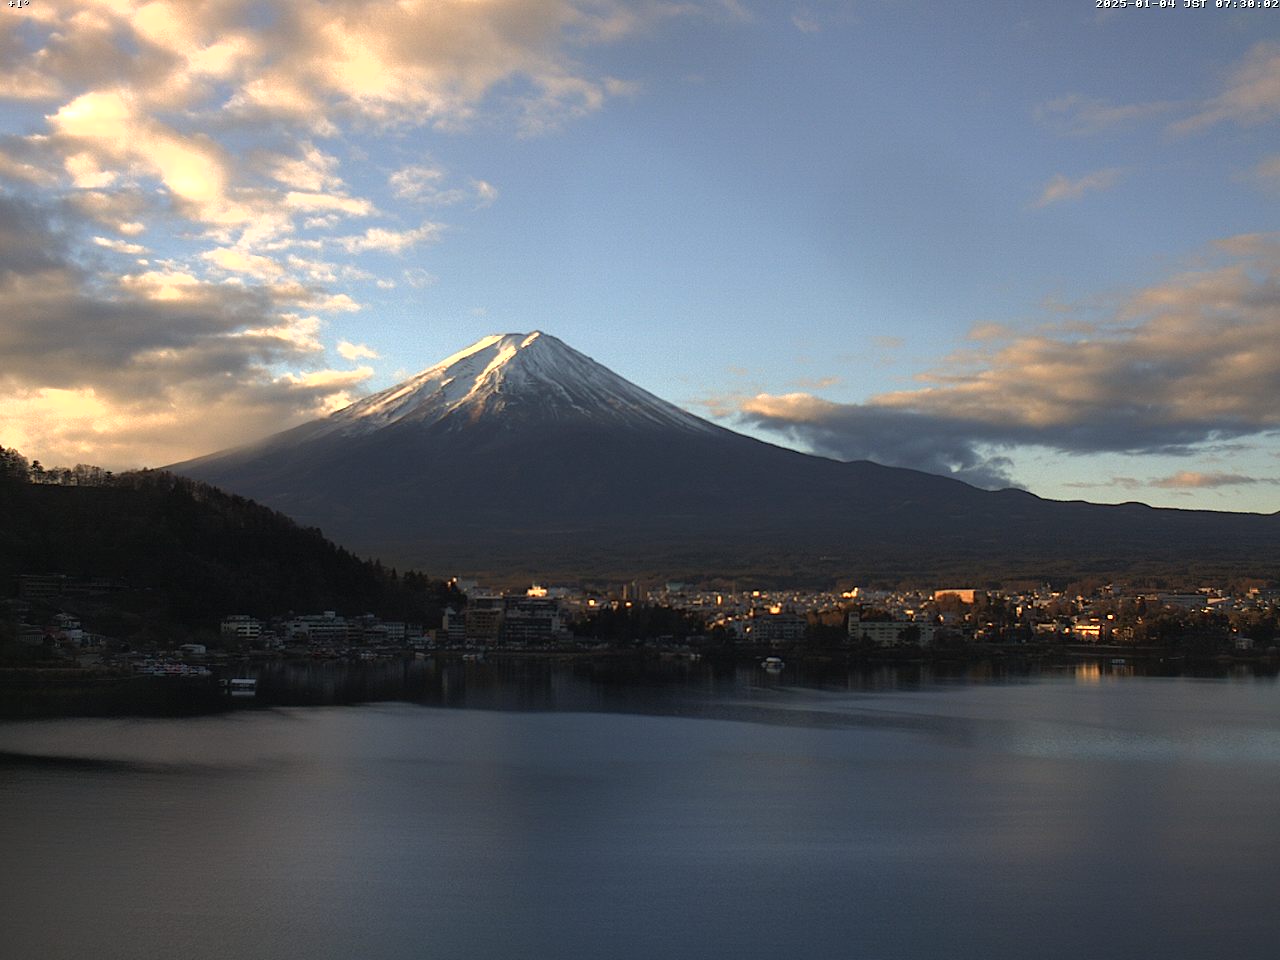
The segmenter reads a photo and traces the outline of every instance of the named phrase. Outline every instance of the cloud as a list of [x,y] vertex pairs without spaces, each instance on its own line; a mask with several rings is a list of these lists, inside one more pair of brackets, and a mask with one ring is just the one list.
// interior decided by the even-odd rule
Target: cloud
[[872,460],[879,463],[957,477],[980,487],[1002,488],[1016,485],[1010,474],[1012,462],[1007,458],[982,449],[982,442],[961,424],[948,417],[879,407],[874,404],[837,404],[803,392],[781,395],[762,394],[729,402],[722,400],[711,403],[713,415],[735,417],[740,422],[780,433],[821,455],[843,460]]
[[289,191],[284,198],[284,206],[291,210],[309,213],[326,211],[340,214],[345,216],[364,217],[376,212],[372,203],[367,200],[344,195],[315,192]]
[[181,132],[145,114],[135,94],[121,89],[82,94],[48,118],[54,137],[52,144],[64,152],[67,172],[75,186],[94,189],[109,186],[122,176],[137,174],[156,176],[185,215],[204,223],[237,224],[254,219],[259,213],[253,206],[238,202],[232,188],[229,158],[220,146],[203,134]]
[[1194,101],[1154,101],[1141,103],[1121,104],[1070,94],[1039,105],[1034,110],[1035,120],[1064,135],[1090,135],[1172,113],[1182,115],[1167,128],[1174,134],[1196,133],[1225,122],[1246,126],[1262,124],[1280,117],[1280,43],[1264,41],[1255,44],[1240,62],[1228,74],[1218,94]]
[[921,387],[876,395],[862,403],[838,404],[804,393],[722,398],[710,404],[713,413],[779,432],[819,452],[843,459],[860,458],[954,475],[987,485],[1010,479],[1000,451],[1031,444],[1069,454],[1106,452],[1183,454],[1229,439],[1280,432],[1280,354],[1271,347],[1280,337],[1280,237],[1251,235],[1221,241],[1214,253],[1226,261],[1129,292],[1105,323],[1032,330],[985,343],[921,378]]
[[295,254],[288,254],[285,259],[291,270],[317,284],[330,283],[338,281],[353,281],[376,280],[375,274],[348,263],[340,264],[301,257]]
[[309,141],[301,143],[300,156],[279,155],[272,158],[269,164],[269,175],[277,181],[296,190],[316,192],[342,187],[342,181],[336,172],[341,164],[338,157],[325,153]]
[[407,268],[401,273],[405,281],[410,287],[417,289],[421,289],[432,286],[439,281],[440,278],[421,268]]
[[115,238],[108,238],[96,236],[92,238],[94,244],[107,249],[120,253],[132,255],[141,255],[147,253],[148,249],[143,245],[132,243]]
[[1090,135],[1121,126],[1140,122],[1171,111],[1177,108],[1177,103],[1166,101],[1133,104],[1115,104],[1102,100],[1086,98],[1076,94],[1070,94],[1039,105],[1032,111],[1036,121],[1063,135],[1078,136]]
[[1076,489],[1117,488],[1131,490],[1143,487],[1144,483],[1136,478],[1123,476],[1113,476],[1109,480],[1094,482],[1066,482],[1061,485],[1067,488]]
[[357,312],[362,309],[361,305],[346,293],[331,294],[322,292],[301,284],[282,284],[271,288],[273,298],[282,303],[293,305],[323,312]]
[[360,359],[377,359],[379,355],[376,351],[364,344],[353,344],[345,340],[340,340],[336,348],[340,356],[347,360],[354,361]]
[[204,252],[202,257],[228,272],[245,274],[264,280],[280,278],[285,272],[283,266],[275,260],[265,256],[254,254],[242,249],[230,248],[220,248]]
[[[214,450],[242,445],[248,437],[264,435],[330,412],[352,400],[353,391],[333,384],[281,379],[244,382],[235,390],[218,389],[217,381],[203,380],[165,386],[144,399],[116,396],[105,397],[92,388],[66,388],[10,389],[4,406],[0,408],[0,432],[6,446],[38,453],[39,458],[53,464],[95,463],[115,470],[167,464]],[[355,384],[364,384],[367,368],[361,368],[353,379]]]
[[426,202],[441,203],[453,203],[461,199],[463,195],[460,191],[443,191],[441,186],[447,177],[447,173],[442,167],[425,164],[414,164],[401,169],[389,176],[389,183],[396,196],[402,199],[422,200]]
[[372,251],[400,253],[421,242],[437,240],[443,229],[442,224],[427,222],[417,228],[401,231],[390,230],[383,228],[370,228],[360,235],[337,238],[335,242],[349,253],[356,253]]
[[480,108],[500,89],[506,112],[525,127],[545,127],[565,118],[599,108],[611,94],[609,78],[588,73],[568,55],[572,45],[608,42],[638,29],[659,8],[652,6],[566,0],[500,0],[490,3],[416,3],[370,2],[335,7],[317,2],[276,3],[281,18],[270,36],[272,48],[256,58],[227,105],[234,113],[309,121],[320,131],[354,114],[382,124],[407,124],[455,128],[476,123]]
[[1196,112],[1173,125],[1172,130],[1179,133],[1196,132],[1223,122],[1232,122],[1242,125],[1254,125],[1280,118],[1280,44],[1272,42],[1260,42],[1251,48],[1241,64],[1233,70],[1223,91],[1200,106]]
[[1206,473],[1184,470],[1166,477],[1150,478],[1144,481],[1133,477],[1117,476],[1105,481],[1091,482],[1070,482],[1062,485],[1066,487],[1076,489],[1119,488],[1131,490],[1146,488],[1181,490],[1209,489],[1222,487],[1264,484],[1280,484],[1280,479],[1254,477],[1240,474],[1224,473]]
[[389,123],[456,125],[474,120],[479,107],[500,89],[513,107],[549,114],[596,107],[609,96],[609,78],[592,74],[570,55],[586,45],[612,42],[682,10],[679,5],[608,0],[493,0],[484,3],[363,0],[335,6],[320,0],[155,0],[146,4],[44,0],[23,13],[27,43],[9,35],[1,48],[6,60],[4,96],[33,100],[65,99],[76,92],[122,84],[143,96],[149,105],[175,110],[209,106],[235,114],[293,120],[322,131],[354,115]]
[[822,29],[822,24],[810,11],[803,9],[797,9],[791,16],[791,21],[794,27],[801,32],[806,33],[819,33]]
[[1179,471],[1171,476],[1151,481],[1151,486],[1172,489],[1198,489],[1228,486],[1251,485],[1260,483],[1273,484],[1280,484],[1280,479],[1252,477],[1238,474],[1220,473],[1203,473],[1191,471]]
[[1016,335],[1015,331],[1007,325],[993,322],[983,322],[972,326],[965,337],[970,341],[985,341],[1006,340]]
[[9,137],[0,139],[0,181],[6,180],[24,186],[48,187],[56,185],[58,181],[58,176],[43,167],[39,154],[18,138]]
[[1075,179],[1070,178],[1058,173],[1046,184],[1034,206],[1039,209],[1054,203],[1079,199],[1087,193],[1108,189],[1116,184],[1124,173],[1120,168],[1109,168],[1091,173]]
[[475,179],[471,179],[470,184],[478,207],[486,207],[497,201],[499,194],[498,189],[493,185],[483,180]]
[[136,236],[146,231],[146,226],[139,218],[147,215],[147,200],[140,192],[133,190],[111,192],[83,190],[63,196],[62,201],[71,212],[100,226],[114,230],[127,236]]
[[389,178],[389,184],[394,194],[399,198],[436,206],[447,206],[470,200],[478,207],[489,206],[497,199],[498,191],[493,185],[483,180],[471,179],[466,187],[450,185],[448,172],[442,167],[434,164],[413,164],[396,171]]
[[796,386],[805,389],[825,389],[836,386],[842,382],[840,377],[834,376],[828,376],[817,378],[799,378],[792,382]]
[[273,286],[210,281],[181,263],[161,261],[131,272],[98,272],[83,265],[91,249],[114,250],[117,243],[80,245],[60,222],[59,211],[0,194],[0,396],[0,431],[8,445],[30,448],[43,458],[69,462],[92,460],[114,467],[171,462],[288,426],[319,413],[369,375],[368,370],[328,372],[319,319],[288,310],[290,300],[328,301],[328,294],[304,288],[280,290]]

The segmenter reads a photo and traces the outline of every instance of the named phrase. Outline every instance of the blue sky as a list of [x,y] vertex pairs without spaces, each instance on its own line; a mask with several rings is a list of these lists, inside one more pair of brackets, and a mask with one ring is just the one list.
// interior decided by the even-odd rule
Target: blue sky
[[1089,4],[641,2],[594,0],[100,2],[36,0],[0,15],[0,441],[49,462],[158,465],[246,441],[315,416],[425,367],[487,333],[544,329],[661,396],[741,430],[815,452],[950,473],[986,486],[1021,485],[1043,496],[1271,512],[1280,508],[1280,235],[1274,231],[1280,187],[1280,9],[1095,8]]

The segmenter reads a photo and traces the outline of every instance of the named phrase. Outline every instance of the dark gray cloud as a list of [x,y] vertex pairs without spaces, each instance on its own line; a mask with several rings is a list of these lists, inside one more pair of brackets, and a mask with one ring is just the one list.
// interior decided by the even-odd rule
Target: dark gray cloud
[[65,266],[68,246],[63,235],[51,228],[49,211],[23,200],[6,196],[0,192],[0,277],[6,280],[39,272],[58,269]]
[[997,489],[1016,485],[1008,458],[983,451],[976,424],[961,425],[941,417],[910,413],[864,405],[827,405],[824,410],[809,410],[802,414],[782,397],[782,404],[754,403],[738,412],[739,422],[779,433],[818,454],[841,460],[869,460],[886,465],[906,467],[942,475],[950,475],[981,487]]

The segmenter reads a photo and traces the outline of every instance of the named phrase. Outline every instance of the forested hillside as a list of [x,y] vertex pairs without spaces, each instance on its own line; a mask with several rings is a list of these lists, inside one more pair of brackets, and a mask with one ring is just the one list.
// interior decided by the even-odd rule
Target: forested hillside
[[37,470],[15,451],[0,448],[0,596],[15,595],[20,574],[64,574],[73,585],[94,581],[94,590],[78,589],[79,605],[91,607],[122,630],[145,625],[210,626],[230,612],[257,616],[333,609],[349,614],[368,613],[430,625],[438,624],[443,606],[453,596],[447,584],[418,573],[402,573],[362,559],[328,541],[319,530],[302,528],[280,513],[199,482],[153,471],[116,475],[84,466],[65,470]]

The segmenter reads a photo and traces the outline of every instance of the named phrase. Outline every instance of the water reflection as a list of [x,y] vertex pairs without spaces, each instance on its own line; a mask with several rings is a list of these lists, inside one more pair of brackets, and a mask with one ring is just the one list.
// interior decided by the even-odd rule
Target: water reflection
[[592,658],[509,656],[469,659],[452,654],[361,663],[337,660],[247,662],[227,668],[230,675],[257,678],[257,696],[252,702],[230,702],[212,681],[196,684],[149,678],[49,687],[31,684],[2,691],[0,716],[21,717],[84,715],[191,715],[247,707],[343,705],[387,701],[407,701],[424,705],[495,710],[706,714],[709,702],[733,701],[763,708],[781,700],[812,699],[836,693],[858,696],[949,690],[977,685],[1017,685],[1051,683],[1091,685],[1137,679],[1177,678],[1276,683],[1277,662],[1189,664],[1181,660],[1139,660],[1103,658],[1058,663],[1013,657],[971,661],[910,661],[850,664],[832,660],[790,659],[781,670],[765,670],[758,662],[696,661],[621,656]]
[[856,665],[794,660],[779,672],[763,670],[757,663],[716,663],[667,660],[495,658],[474,661],[442,655],[425,659],[352,664],[340,661],[278,662],[244,668],[246,674],[258,678],[259,704],[296,706],[400,700],[436,706],[535,711],[653,712],[661,704],[678,713],[698,699],[768,701],[782,693],[826,693],[875,694],[956,688],[979,684],[1025,684],[1051,682],[1090,684],[1136,678],[1183,678],[1276,682],[1275,665],[1211,664],[1189,666],[1181,662],[1090,660],[1055,665],[1031,661],[920,662]]
[[1167,677],[1183,675],[1180,670],[1159,669],[1159,662],[1145,669],[1123,658],[1113,658],[1109,660],[1095,660],[1078,662],[1074,667],[1073,678],[1077,683],[1098,683],[1108,680],[1146,676],[1157,677],[1163,676]]
[[1096,683],[1101,682],[1102,676],[1102,668],[1099,662],[1094,661],[1092,662],[1083,662],[1077,665],[1074,672],[1074,678],[1077,682],[1084,683]]

